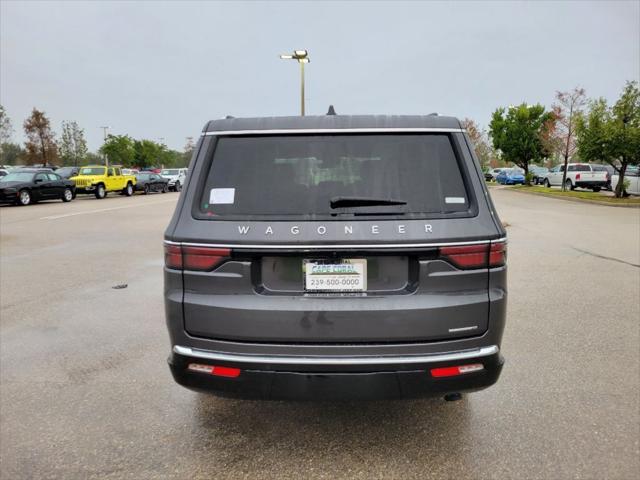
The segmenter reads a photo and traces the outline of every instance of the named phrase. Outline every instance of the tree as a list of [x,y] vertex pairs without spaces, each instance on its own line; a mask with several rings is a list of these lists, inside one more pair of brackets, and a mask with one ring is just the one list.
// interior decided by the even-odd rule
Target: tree
[[38,163],[44,166],[50,165],[56,161],[58,157],[57,145],[55,138],[55,133],[51,130],[49,121],[44,112],[33,108],[31,116],[25,120],[23,127],[28,140],[25,144],[26,154],[28,163]]
[[19,144],[10,142],[0,144],[0,165],[16,165],[24,162],[25,152]]
[[10,142],[13,132],[13,130],[10,119],[6,113],[4,107],[0,104],[0,153],[2,153],[2,146]]
[[136,165],[142,168],[147,167],[158,167],[163,163],[162,161],[163,155],[166,150],[166,146],[153,141],[144,139],[142,140],[136,140],[134,143],[135,159]]
[[121,165],[127,167],[134,165],[136,158],[136,151],[134,147],[134,140],[127,135],[108,135],[107,138],[99,151],[106,156],[110,164]]
[[529,163],[539,163],[550,154],[548,147],[544,141],[545,134],[552,128],[555,118],[552,112],[547,112],[541,104],[531,105],[523,104],[516,106],[512,106],[507,109],[499,108],[493,113],[490,125],[490,135],[495,149],[500,151],[504,160],[515,164],[523,169],[528,182]]
[[487,137],[486,131],[481,129],[472,119],[466,118],[461,122],[464,129],[466,130],[474,148],[475,153],[478,158],[483,169],[489,167],[492,160],[495,156]]
[[628,166],[640,164],[640,90],[637,82],[627,82],[620,97],[611,109],[603,98],[591,102],[588,115],[577,118],[577,136],[579,153],[581,158],[587,161],[605,161],[613,166],[619,173],[619,179],[614,196],[620,198],[627,195],[624,186],[624,177]]
[[81,163],[84,163],[88,151],[84,135],[84,130],[80,128],[75,121],[62,121],[62,134],[60,148],[60,154],[63,164],[77,166]]
[[576,87],[571,92],[556,91],[556,102],[552,107],[552,111],[556,119],[555,127],[547,140],[549,148],[552,151],[559,154],[563,159],[564,167],[562,185],[564,191],[567,172],[567,166],[569,159],[573,157],[577,149],[576,142],[576,119],[580,116],[587,101],[584,89]]
[[102,163],[103,159],[99,154],[92,152],[87,152],[85,159],[86,163],[90,165],[94,165]]

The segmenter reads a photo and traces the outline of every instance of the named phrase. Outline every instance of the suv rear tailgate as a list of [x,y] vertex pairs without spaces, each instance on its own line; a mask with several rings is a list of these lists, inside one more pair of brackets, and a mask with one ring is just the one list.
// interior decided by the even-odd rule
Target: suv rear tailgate
[[[372,267],[367,269],[367,290],[363,292],[329,293],[305,293],[301,271],[304,258],[319,258],[317,253],[286,257],[249,255],[244,258],[241,252],[234,253],[234,259],[225,263],[213,272],[184,272],[184,301],[185,329],[190,335],[218,339],[258,342],[328,343],[393,342],[446,339],[481,334],[486,331],[489,313],[488,294],[488,269],[460,270],[427,251],[419,255],[413,250],[405,255],[384,255],[344,252],[343,257],[365,258]],[[384,265],[383,270],[374,266]]]

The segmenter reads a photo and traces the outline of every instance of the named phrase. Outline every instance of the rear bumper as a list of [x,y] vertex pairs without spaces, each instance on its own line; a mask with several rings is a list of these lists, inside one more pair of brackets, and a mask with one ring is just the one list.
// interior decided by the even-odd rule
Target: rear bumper
[[[489,387],[498,380],[504,361],[497,346],[431,355],[383,356],[362,356],[300,357],[241,355],[193,349],[175,346],[168,363],[176,383],[197,391],[207,391],[223,396],[259,399],[290,399],[341,400],[357,399],[364,400],[440,396],[448,393],[476,391]],[[235,378],[220,377],[186,369],[190,363],[241,368],[241,374]],[[451,377],[433,378],[430,371],[434,368],[473,364],[483,364],[483,370]]]
[[607,181],[576,181],[575,184],[576,187],[584,188],[588,188],[599,187],[603,188],[607,185]]

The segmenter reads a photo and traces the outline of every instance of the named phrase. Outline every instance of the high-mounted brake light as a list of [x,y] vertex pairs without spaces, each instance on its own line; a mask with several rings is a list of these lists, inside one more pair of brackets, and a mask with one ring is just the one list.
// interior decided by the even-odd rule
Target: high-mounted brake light
[[230,249],[207,247],[196,247],[165,244],[165,264],[168,268],[180,270],[201,271],[211,271],[230,257],[231,253]]
[[432,376],[436,378],[449,377],[456,376],[464,374],[471,373],[484,370],[483,364],[470,364],[468,365],[455,366],[447,367],[435,368],[430,371]]

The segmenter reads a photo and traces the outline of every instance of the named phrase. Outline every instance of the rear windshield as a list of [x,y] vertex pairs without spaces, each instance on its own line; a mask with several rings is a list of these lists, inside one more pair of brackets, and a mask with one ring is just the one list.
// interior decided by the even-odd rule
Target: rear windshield
[[82,176],[87,175],[104,175],[105,171],[105,169],[100,167],[89,167],[85,168],[82,168],[78,174]]
[[588,165],[583,165],[580,164],[576,165],[570,165],[569,167],[569,171],[579,171],[584,172],[591,171],[591,167]]
[[[200,198],[199,209],[202,214],[212,217],[321,217],[347,215],[428,216],[468,212],[470,203],[458,162],[448,134],[409,134],[361,135],[343,134],[339,135],[314,135],[223,137],[219,138]],[[357,205],[358,199],[381,200],[380,205]],[[383,204],[385,199],[396,204]]]

